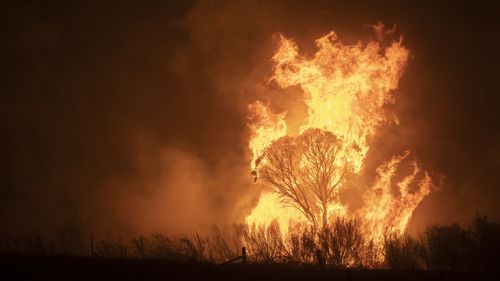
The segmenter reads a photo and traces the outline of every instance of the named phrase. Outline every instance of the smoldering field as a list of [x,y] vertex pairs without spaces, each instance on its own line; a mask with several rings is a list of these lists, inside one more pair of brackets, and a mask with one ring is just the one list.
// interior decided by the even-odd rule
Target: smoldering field
[[[209,234],[214,224],[224,228],[241,222],[256,204],[260,190],[253,184],[249,169],[251,156],[248,149],[247,106],[255,100],[275,95],[273,107],[279,110],[292,102],[266,81],[272,71],[271,57],[277,46],[276,34],[282,33],[295,39],[303,51],[314,53],[313,40],[333,29],[347,42],[366,41],[373,33],[365,26],[375,22],[396,23],[412,56],[399,87],[395,110],[400,120],[399,128],[389,128],[377,139],[366,163],[375,167],[388,156],[403,149],[414,150],[420,164],[440,181],[441,191],[430,194],[414,212],[409,232],[422,232],[428,224],[470,223],[476,211],[498,221],[500,212],[496,203],[500,178],[497,172],[499,147],[497,82],[493,62],[498,61],[498,37],[499,26],[488,5],[473,7],[463,4],[380,5],[371,2],[353,8],[340,3],[274,2],[239,2],[225,3],[201,1],[192,3],[153,5],[111,3],[98,5],[67,3],[7,3],[3,9],[6,31],[2,53],[4,65],[1,111],[1,179],[0,233],[10,237],[21,237],[37,233],[51,238],[77,215],[86,231],[101,239],[126,239],[158,232],[173,234],[196,231]],[[290,89],[292,96],[301,94],[299,89]]]

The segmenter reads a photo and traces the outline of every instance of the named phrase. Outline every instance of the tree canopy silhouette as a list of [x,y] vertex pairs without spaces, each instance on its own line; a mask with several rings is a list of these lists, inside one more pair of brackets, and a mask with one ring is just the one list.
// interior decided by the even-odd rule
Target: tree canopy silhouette
[[338,201],[340,187],[345,184],[347,175],[353,169],[348,158],[349,151],[356,148],[352,146],[346,146],[343,140],[332,133],[321,129],[309,129],[297,136],[285,136],[272,143],[265,151],[262,157],[258,160],[257,171],[259,177],[272,188],[273,192],[277,193],[284,204],[294,207],[300,211],[305,217],[317,230],[326,229],[331,213],[331,209]]

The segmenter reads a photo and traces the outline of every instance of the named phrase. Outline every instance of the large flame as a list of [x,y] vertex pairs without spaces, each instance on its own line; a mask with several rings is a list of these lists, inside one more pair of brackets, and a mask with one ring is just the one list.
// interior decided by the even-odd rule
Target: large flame
[[[299,128],[299,135],[312,128],[320,129],[331,132],[345,143],[344,147],[356,147],[357,149],[342,150],[342,159],[348,159],[354,173],[359,175],[363,168],[369,147],[369,138],[375,136],[381,127],[397,120],[393,113],[387,110],[385,105],[394,103],[398,83],[403,74],[409,58],[409,50],[402,45],[402,38],[387,44],[382,42],[384,31],[380,24],[374,27],[379,39],[367,43],[343,44],[333,31],[316,40],[317,51],[311,58],[301,55],[297,46],[293,40],[280,35],[280,46],[272,58],[274,65],[274,71],[270,81],[283,89],[294,86],[303,90],[303,102],[307,108],[306,116]],[[415,208],[430,191],[430,177],[411,159],[409,151],[388,160],[377,169],[378,175],[374,184],[366,188],[362,198],[364,207],[352,211],[348,205],[333,201],[328,207],[329,213],[338,217],[355,218],[362,220],[366,238],[380,242],[386,234],[400,235],[404,232]],[[249,146],[253,154],[251,167],[257,179],[259,164],[266,149],[277,140],[292,133],[287,131],[286,112],[274,112],[265,103],[258,101],[248,106],[251,116],[249,126],[251,133]],[[283,205],[276,194],[267,191],[262,193],[258,205],[246,219],[249,224],[267,224],[276,219],[284,232],[292,222],[307,222],[300,212],[292,207]],[[407,161],[406,177],[397,177]],[[351,188],[351,185],[341,185],[341,189]]]

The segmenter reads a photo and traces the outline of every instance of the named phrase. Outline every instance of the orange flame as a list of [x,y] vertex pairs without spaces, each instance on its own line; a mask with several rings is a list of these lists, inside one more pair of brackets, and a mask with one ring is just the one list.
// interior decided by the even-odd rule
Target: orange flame
[[[372,41],[365,44],[359,42],[352,45],[344,44],[338,40],[336,33],[332,31],[315,41],[318,51],[311,57],[301,56],[297,44],[292,40],[280,35],[280,46],[272,58],[274,65],[274,71],[270,80],[283,89],[297,85],[303,92],[303,101],[307,108],[306,117],[300,125],[299,135],[311,128],[316,128],[331,132],[342,139],[345,143],[344,147],[354,146],[358,148],[343,151],[342,159],[347,159],[352,166],[355,174],[360,174],[364,164],[369,147],[369,138],[374,136],[381,127],[395,121],[397,117],[383,106],[394,103],[398,83],[403,74],[409,58],[409,50],[402,45],[402,38],[392,42],[385,49],[379,41]],[[409,151],[379,166],[377,170],[378,177],[374,185],[363,193],[363,208],[354,211],[339,202],[332,203],[328,208],[330,216],[360,218],[365,228],[365,234],[370,240],[380,241],[386,232],[398,235],[404,232],[414,210],[425,196],[430,192],[430,179],[426,172],[422,172],[415,161],[411,165],[411,173],[402,180],[394,184],[396,175],[402,162],[409,158]],[[275,113],[262,102],[257,101],[249,106],[251,117],[249,127],[251,132],[249,146],[253,154],[251,167],[253,171],[258,171],[263,152],[274,142],[287,134],[286,112]],[[258,205],[246,219],[249,224],[268,224],[275,218],[284,232],[292,222],[308,222],[297,209],[281,204],[277,195],[271,192],[264,192],[261,196]],[[382,39],[383,26],[379,25],[374,26],[377,38]],[[342,185],[341,189],[352,188],[348,185]],[[397,192],[393,192],[393,185],[397,186]]]
[[[415,161],[411,162],[411,173],[400,181],[395,183],[394,178],[403,160],[407,159],[410,153],[407,151],[402,155],[394,157],[389,161],[381,165],[377,170],[378,178],[373,187],[366,192],[363,196],[364,204],[364,208],[359,210],[359,216],[362,218],[366,228],[366,233],[369,233],[371,238],[377,242],[381,242],[386,235],[402,235],[404,232],[414,210],[418,205],[422,199],[430,193],[431,180],[427,172],[421,173]],[[410,189],[415,186],[419,187],[411,193]],[[394,184],[396,185],[396,190],[393,189]]]

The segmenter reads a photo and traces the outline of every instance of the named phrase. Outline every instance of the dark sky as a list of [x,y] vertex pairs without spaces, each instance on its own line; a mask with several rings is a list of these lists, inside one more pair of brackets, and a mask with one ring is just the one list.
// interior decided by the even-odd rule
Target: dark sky
[[314,52],[313,40],[334,29],[344,41],[351,42],[368,38],[366,25],[381,21],[388,25],[397,24],[397,33],[404,35],[404,45],[410,49],[412,58],[401,82],[396,107],[402,125],[377,144],[384,149],[408,148],[413,150],[423,168],[431,171],[435,180],[442,177],[441,191],[431,194],[415,212],[413,225],[419,227],[428,223],[466,222],[477,212],[500,220],[500,78],[500,22],[495,1],[418,1],[416,5],[405,1],[385,2],[377,1],[354,5],[333,1],[211,1],[154,4],[91,1],[6,1],[1,4],[0,51],[2,72],[0,90],[0,233],[21,233],[52,228],[77,212],[90,228],[134,232],[161,230],[191,229],[239,220],[255,202],[257,192],[251,182],[245,127],[247,103],[263,96],[261,87],[272,71],[270,59],[276,47],[276,34],[281,33],[296,39],[301,49]]

